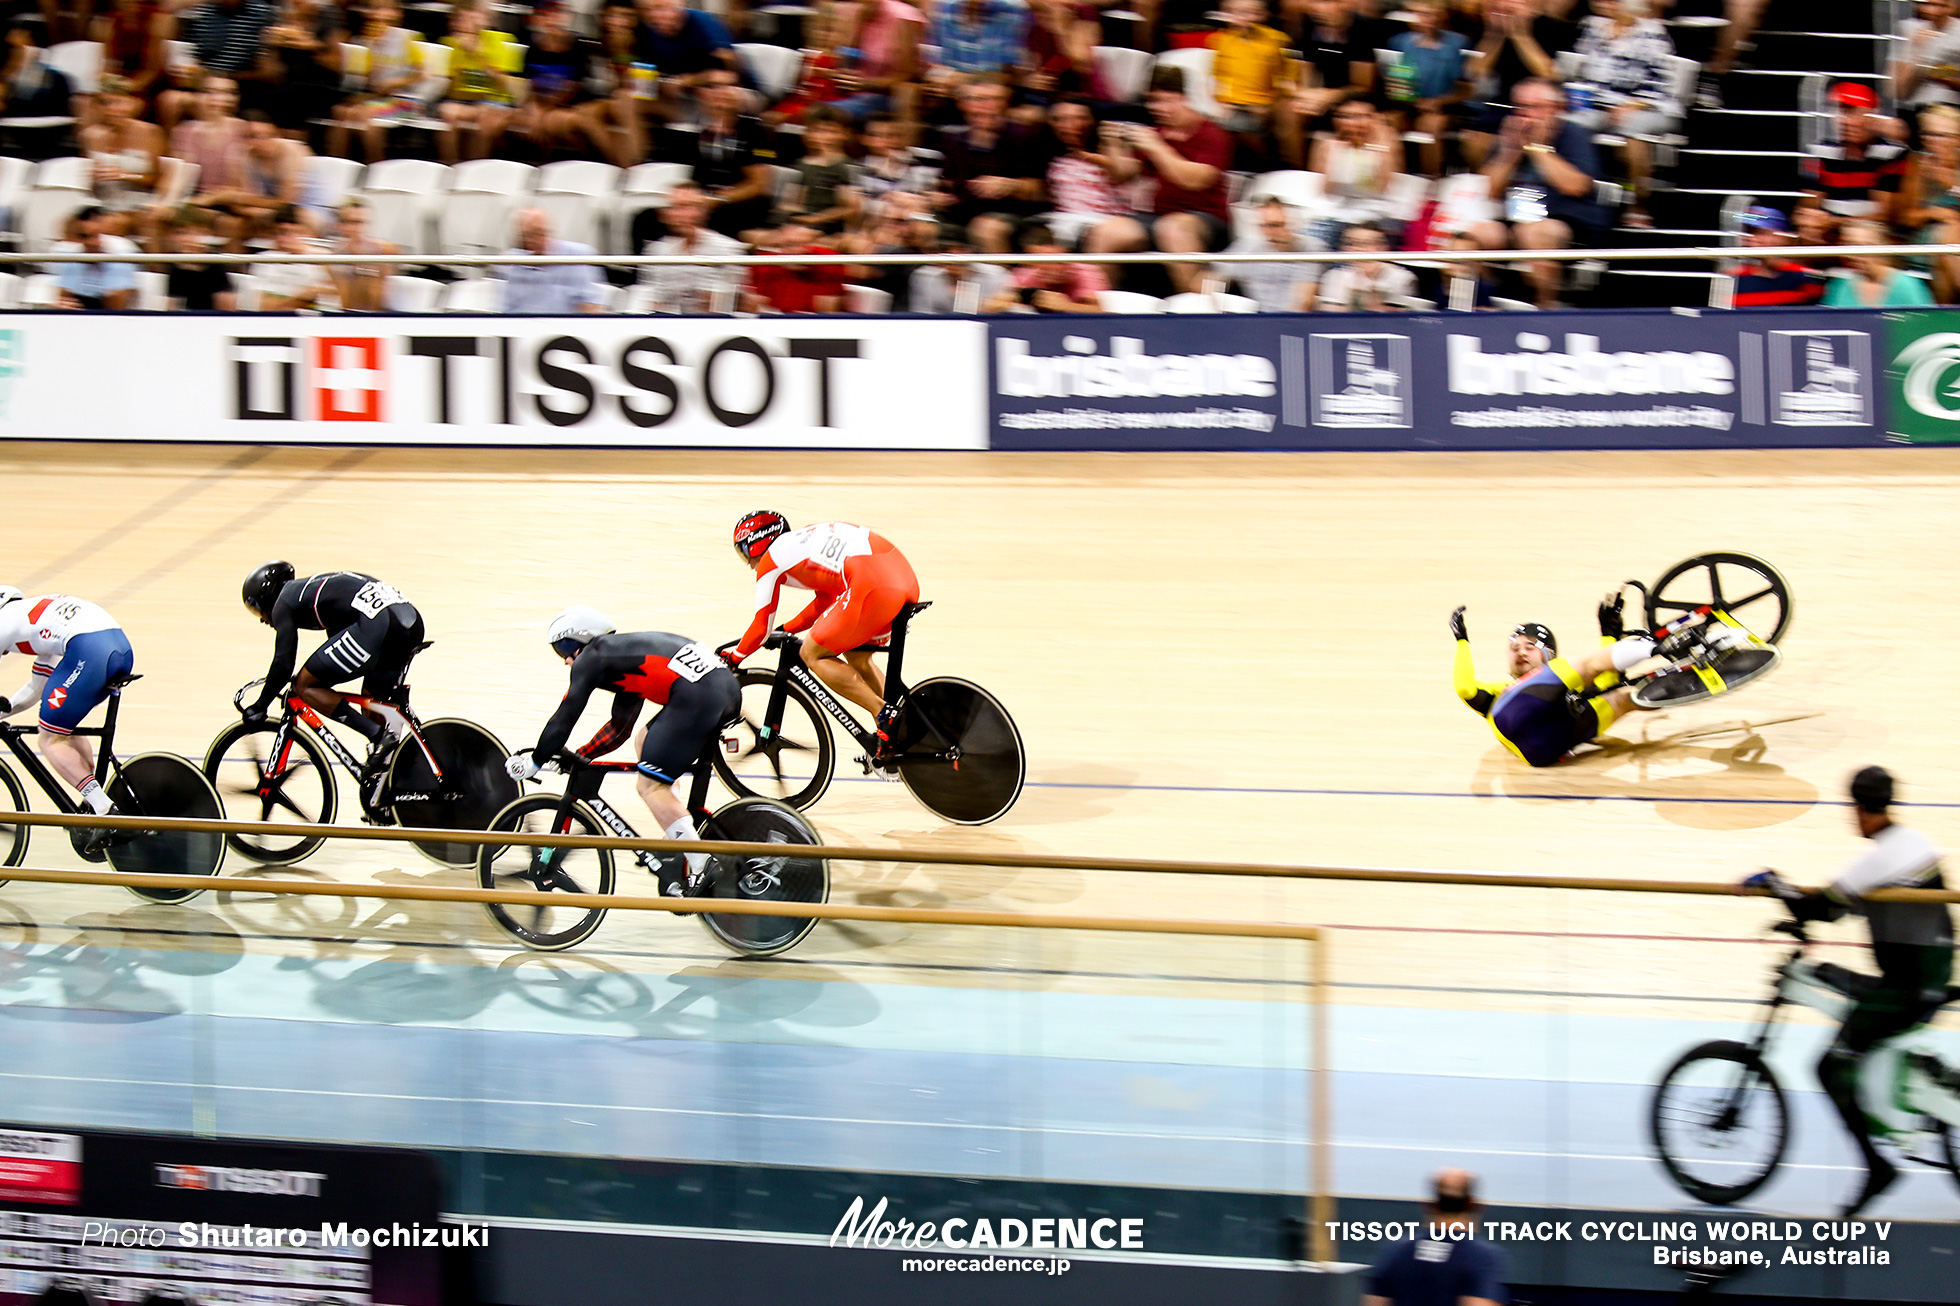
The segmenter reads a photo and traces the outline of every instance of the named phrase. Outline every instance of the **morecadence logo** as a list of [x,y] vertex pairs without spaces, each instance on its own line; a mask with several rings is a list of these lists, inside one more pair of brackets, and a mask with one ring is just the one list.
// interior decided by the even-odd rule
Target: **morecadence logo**
[[1145,1250],[1142,1218],[1095,1217],[973,1218],[956,1216],[936,1222],[889,1218],[890,1200],[881,1196],[868,1210],[863,1196],[856,1196],[830,1236],[829,1245],[931,1252],[991,1253],[1019,1249],[1034,1251],[1087,1250]]

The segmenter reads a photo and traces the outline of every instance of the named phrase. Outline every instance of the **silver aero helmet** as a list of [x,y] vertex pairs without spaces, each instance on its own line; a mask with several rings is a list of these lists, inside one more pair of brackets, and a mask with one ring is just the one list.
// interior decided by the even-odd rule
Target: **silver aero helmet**
[[0,609],[14,602],[23,600],[25,596],[21,590],[11,586],[0,585]]
[[561,657],[575,657],[592,639],[614,632],[616,628],[608,617],[588,605],[574,604],[564,609],[548,623],[546,634],[553,651]]

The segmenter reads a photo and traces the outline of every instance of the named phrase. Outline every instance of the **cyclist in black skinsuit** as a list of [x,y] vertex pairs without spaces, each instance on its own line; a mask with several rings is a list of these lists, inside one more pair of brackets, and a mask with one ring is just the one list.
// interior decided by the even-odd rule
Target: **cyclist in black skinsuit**
[[[665,632],[615,633],[611,622],[593,609],[577,604],[555,617],[546,632],[553,649],[571,668],[569,687],[561,704],[545,726],[534,749],[510,757],[505,767],[514,779],[528,779],[566,747],[572,729],[595,691],[609,690],[615,695],[611,718],[577,753],[590,760],[607,754],[626,741],[646,701],[661,706],[661,711],[641,730],[636,789],[668,839],[692,840],[698,837],[683,801],[673,790],[678,779],[699,764],[722,727],[740,716],[740,682],[713,649]],[[706,872],[707,854],[686,854],[689,889],[698,886]],[[666,893],[687,892],[678,885],[665,885]]]
[[[387,746],[397,739],[406,722],[359,710],[331,687],[361,676],[364,696],[407,707],[406,671],[425,634],[420,612],[391,586],[365,574],[341,571],[297,579],[290,563],[273,562],[256,569],[244,584],[246,608],[276,631],[275,651],[258,701],[244,712],[247,720],[262,719],[291,679],[294,691],[309,705],[371,740],[370,764],[387,755]],[[300,629],[327,630],[329,637],[294,674]]]

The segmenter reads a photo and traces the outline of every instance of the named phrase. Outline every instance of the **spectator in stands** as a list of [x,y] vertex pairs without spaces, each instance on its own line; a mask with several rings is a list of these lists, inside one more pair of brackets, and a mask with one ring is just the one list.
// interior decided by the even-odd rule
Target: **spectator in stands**
[[103,78],[97,121],[80,129],[80,143],[92,161],[97,199],[120,218],[114,234],[129,235],[140,228],[136,217],[154,203],[166,141],[160,128],[139,118],[144,106],[125,78],[112,74]]
[[[335,285],[327,269],[321,265],[276,263],[256,265],[251,270],[259,284],[260,298],[259,306],[262,311],[288,311],[338,305]],[[272,224],[274,239],[273,252],[286,255],[303,255],[317,252],[311,246],[311,228],[297,209],[288,206],[276,212]]]
[[[1920,137],[1923,150],[1910,156],[1900,198],[1901,225],[1920,243],[1947,244],[1960,243],[1960,110],[1950,104],[1939,103],[1928,105],[1920,115]],[[1952,302],[1960,288],[1960,259],[1947,255],[1930,260],[1934,285],[1940,302]]]
[[1481,167],[1495,134],[1516,102],[1516,86],[1528,78],[1556,81],[1558,55],[1572,48],[1577,33],[1573,23],[1539,12],[1538,0],[1487,0],[1484,12],[1484,35],[1476,50],[1479,80],[1493,91],[1471,128],[1462,134],[1463,151],[1472,165]]
[[807,113],[816,107],[839,104],[847,94],[837,85],[844,59],[838,47],[850,47],[849,22],[854,5],[832,5],[818,9],[806,17],[804,24],[805,47],[800,50],[797,72],[791,89],[759,116],[773,130],[785,123],[802,123]]
[[1770,0],[1724,0],[1724,16],[1727,20],[1718,37],[1714,53],[1704,66],[1700,75],[1697,96],[1698,107],[1716,110],[1723,108],[1721,82],[1732,69],[1738,52],[1750,39],[1758,27]]
[[580,108],[583,127],[596,143],[602,142],[602,154],[617,166],[628,168],[645,159],[647,152],[643,115],[658,95],[650,79],[651,70],[637,65],[638,13],[630,0],[609,0],[600,13],[599,57],[594,68],[594,98]]
[[[1160,66],[1153,74],[1147,102],[1156,127],[1127,124],[1108,138],[1112,168],[1122,181],[1144,173],[1156,180],[1152,214],[1113,218],[1094,227],[1088,234],[1087,249],[1099,253],[1156,249],[1163,252],[1200,254],[1221,251],[1230,240],[1230,217],[1226,202],[1226,172],[1232,160],[1233,142],[1221,127],[1200,115],[1187,98],[1183,70]],[[1203,270],[1202,264],[1178,263],[1167,268],[1175,289],[1182,292],[1197,291]]]
[[748,94],[738,83],[735,72],[717,66],[698,74],[695,92],[701,121],[699,131],[667,131],[657,149],[661,160],[688,164],[692,180],[701,187],[712,207],[708,225],[724,235],[747,239],[742,233],[766,228],[772,212],[772,169],[779,158],[774,136],[759,119],[744,112]]
[[1398,108],[1398,130],[1411,130],[1428,139],[1418,141],[1425,174],[1434,179],[1442,174],[1446,136],[1450,132],[1454,114],[1470,95],[1467,37],[1445,26],[1450,12],[1444,0],[1416,0],[1409,7],[1413,20],[1409,30],[1392,36],[1388,47],[1398,55],[1396,67],[1382,70],[1389,98]]
[[442,42],[450,49],[449,84],[436,112],[450,130],[438,134],[438,147],[444,163],[453,165],[463,158],[478,159],[492,156],[514,113],[521,91],[521,56],[507,34],[489,27],[486,13],[474,3],[461,3],[450,12],[450,33]]
[[1880,135],[1876,92],[1862,83],[1842,82],[1832,87],[1828,95],[1836,106],[1834,137],[1813,143],[1803,163],[1804,189],[1819,198],[1828,211],[1839,217],[1882,217],[1888,212],[1898,192],[1905,169],[1905,147]]
[[[582,264],[502,265],[492,271],[505,282],[503,312],[510,314],[565,315],[602,312],[606,301],[603,278],[594,266]],[[591,257],[596,251],[582,243],[552,238],[550,216],[541,209],[529,208],[517,213],[518,247],[506,253],[538,256]]]
[[1101,84],[1101,76],[1094,51],[1100,40],[1099,10],[1094,5],[1077,0],[1030,0],[1033,19],[1029,31],[1020,85],[1028,121],[1039,123],[1048,107],[1064,96],[1108,98]]
[[[276,213],[293,206],[300,210],[302,221],[322,222],[327,216],[306,166],[311,155],[305,146],[285,138],[266,114],[255,109],[246,115],[244,148],[238,153],[237,184],[208,186],[192,201],[199,206],[223,211],[240,223],[236,233],[239,239],[250,239],[267,231]],[[180,130],[194,124],[180,124]]]
[[1264,154],[1274,104],[1293,90],[1288,69],[1290,42],[1284,33],[1266,24],[1269,13],[1265,0],[1224,0],[1225,26],[1207,39],[1213,53],[1214,98],[1225,112],[1220,125],[1240,137],[1241,145],[1256,155]]
[[74,88],[66,75],[48,63],[45,51],[38,45],[36,33],[40,24],[31,20],[17,18],[7,27],[5,64],[0,69],[0,117],[81,117],[84,111],[76,101]]
[[[840,246],[854,253],[889,254],[927,254],[937,249],[938,223],[924,212],[917,196],[898,194],[888,197],[879,216],[864,229],[840,242]],[[871,287],[892,295],[890,312],[910,312],[910,288],[917,265],[866,265],[849,269],[850,282]]]
[[1109,218],[1127,215],[1132,207],[1124,195],[1109,151],[1125,127],[1115,123],[1098,124],[1091,107],[1078,101],[1065,100],[1054,105],[1049,112],[1049,129],[1052,154],[1046,170],[1045,190],[1053,209],[1042,218],[1061,239],[1075,245],[1088,229]]
[[[1213,276],[1238,283],[1240,293],[1254,300],[1260,312],[1302,312],[1312,309],[1323,264],[1306,262],[1223,263],[1213,267]],[[1299,252],[1325,248],[1302,233],[1303,223],[1288,206],[1270,198],[1257,210],[1258,234],[1235,241],[1226,252],[1236,254]]]
[[1647,0],[1591,0],[1595,14],[1582,22],[1575,49],[1582,59],[1580,78],[1565,86],[1573,120],[1597,132],[1612,133],[1624,138],[1623,152],[1635,200],[1620,219],[1626,227],[1646,229],[1653,225],[1644,205],[1651,188],[1652,150],[1645,138],[1663,132],[1683,114],[1683,106],[1672,95],[1672,42],[1662,24],[1646,16]]
[[[925,314],[971,314],[979,312],[983,304],[998,293],[1008,276],[1005,269],[991,264],[945,264],[920,266],[911,275],[908,298],[910,311]],[[948,254],[968,254],[974,252],[974,245],[968,233],[950,224],[940,224],[936,236],[921,242],[921,252],[938,252]]]
[[[1400,311],[1415,292],[1414,275],[1407,267],[1362,257],[1355,261],[1331,265],[1322,277],[1313,307],[1319,312]],[[1373,223],[1361,223],[1348,227],[1341,236],[1341,250],[1361,255],[1386,253],[1391,247],[1387,232]]]
[[[135,264],[123,263],[64,263],[56,265],[56,277],[59,285],[58,308],[100,310],[124,310],[133,307],[137,285]],[[107,233],[113,217],[100,205],[90,205],[77,212],[71,220],[72,239],[53,245],[53,253],[125,254],[138,252],[136,244],[125,238]]]
[[[1481,260],[1452,260],[1444,265],[1442,276],[1438,279],[1436,301],[1441,307],[1454,311],[1480,311],[1497,309],[1488,264]],[[1479,248],[1476,239],[1467,233],[1459,233],[1448,240],[1446,248],[1452,251],[1473,251]]]
[[342,52],[344,86],[354,93],[334,111],[335,125],[328,134],[329,153],[347,157],[346,132],[362,132],[367,160],[374,163],[386,156],[386,131],[388,123],[420,112],[423,106],[411,96],[421,74],[415,33],[402,25],[401,9],[391,0],[379,0],[366,10],[364,23]]
[[[1598,247],[1604,240],[1609,215],[1593,194],[1602,172],[1590,130],[1562,119],[1564,95],[1558,86],[1541,78],[1526,78],[1513,89],[1514,109],[1503,121],[1481,173],[1489,179],[1491,195],[1501,198],[1503,219],[1475,233],[1481,247],[1536,250]],[[1557,261],[1534,261],[1530,270],[1540,309],[1558,306],[1563,269]]]
[[570,10],[556,0],[543,0],[531,13],[531,36],[520,77],[527,88],[512,128],[529,139],[542,158],[581,153],[589,142],[609,158],[615,154],[614,143],[603,121],[596,121],[582,110],[594,97],[592,87],[604,57],[599,43],[578,34],[572,27]]
[[[179,14],[180,37],[190,43],[191,51],[184,72],[194,85],[214,74],[232,80],[235,90],[257,101],[276,78],[265,44],[265,31],[275,23],[278,11],[265,0],[207,0]],[[159,96],[160,123],[169,131],[194,104],[185,91],[171,90]]]
[[827,236],[835,236],[856,219],[861,206],[854,180],[857,169],[845,152],[851,137],[846,117],[837,109],[821,106],[812,110],[806,125],[803,157],[795,166],[796,174],[785,200],[785,214],[799,214],[803,222]]
[[990,82],[973,82],[959,87],[958,101],[964,124],[942,134],[940,151],[944,158],[942,219],[965,227],[984,251],[1005,254],[1018,221],[1039,211],[1045,165],[1041,143],[1027,127],[1006,121],[1010,93],[1005,86]]
[[658,72],[658,97],[641,102],[647,113],[674,116],[686,113],[688,95],[712,72],[725,70],[732,74],[738,69],[733,43],[726,28],[713,15],[683,6],[680,0],[638,0],[641,21],[636,40],[636,62]]
[[1324,230],[1318,233],[1324,243],[1331,243],[1342,226],[1360,221],[1386,225],[1393,222],[1395,180],[1401,175],[1402,145],[1400,134],[1368,99],[1355,98],[1341,103],[1333,114],[1333,131],[1317,137],[1308,163],[1311,170],[1323,175],[1328,202]]
[[858,52],[849,67],[840,67],[832,77],[840,108],[859,121],[873,114],[893,112],[911,122],[916,122],[920,49],[928,21],[919,7],[901,0],[861,0],[856,6],[856,28],[845,44]]
[[[1099,295],[1110,288],[1102,269],[1088,263],[1073,262],[1025,265],[1011,270],[1008,283],[981,305],[984,313],[1003,313],[1019,309],[1042,313],[1095,313],[1103,311]],[[1017,237],[1021,252],[1032,255],[1065,255],[1069,250],[1044,223],[1034,222],[1023,225]]]
[[944,83],[952,74],[963,78],[1012,76],[1019,71],[1026,46],[1030,17],[1028,7],[1019,0],[932,0],[928,41],[939,49],[939,60],[932,72]]
[[[1805,195],[1797,200],[1790,214],[1790,220],[1796,246],[1816,247],[1838,244],[1840,220],[1828,211],[1821,200],[1815,195]],[[1836,259],[1825,261],[1805,260],[1811,267],[1836,267]]]
[[[330,269],[336,284],[342,309],[346,311],[383,311],[388,305],[388,283],[395,265],[377,264],[337,264]],[[358,198],[350,198],[341,205],[338,216],[339,238],[332,247],[332,253],[351,255],[395,255],[401,252],[400,247],[372,235],[369,228],[370,212],[367,205]]]
[[118,71],[127,81],[133,94],[147,101],[161,85],[165,77],[165,41],[174,39],[178,21],[168,6],[153,0],[116,0],[111,10],[96,16],[90,30],[90,38],[104,45],[104,67]]
[[1777,258],[1769,251],[1791,244],[1788,219],[1779,209],[1761,205],[1749,208],[1740,217],[1743,247],[1764,252],[1759,256],[1741,261],[1729,270],[1734,280],[1732,302],[1734,307],[1813,306],[1821,300],[1825,291],[1825,277],[1797,261]]
[[[1931,305],[1933,300],[1925,281],[1918,276],[1898,268],[1894,259],[1885,255],[1848,255],[1842,260],[1849,273],[1832,277],[1822,302],[1825,307],[1893,308]],[[1894,234],[1882,223],[1866,219],[1858,219],[1843,224],[1842,239],[1844,244],[1854,246],[1883,246],[1899,243]]]
[[330,118],[341,97],[340,50],[347,37],[346,20],[340,7],[325,0],[287,0],[278,21],[265,30],[264,41],[278,70],[265,107],[281,130],[296,141],[308,141],[314,120]]
[[228,77],[212,76],[205,78],[192,102],[191,117],[178,123],[169,136],[169,154],[199,168],[197,183],[204,195],[218,194],[243,186],[245,152],[248,133],[245,121],[236,116],[237,85]]
[[[837,313],[843,308],[845,283],[842,266],[782,263],[768,263],[751,267],[749,310],[776,313]],[[837,249],[816,243],[818,231],[794,216],[765,237],[765,243],[756,249],[758,255],[836,254]]]
[[1511,1300],[1505,1285],[1505,1262],[1500,1250],[1475,1235],[1482,1207],[1475,1198],[1475,1177],[1461,1169],[1444,1169],[1433,1177],[1433,1197],[1423,1210],[1431,1226],[1467,1225],[1467,1237],[1408,1239],[1393,1244],[1374,1265],[1363,1300],[1364,1306],[1500,1306]]
[[1954,0],[1918,0],[1917,16],[1900,24],[1898,54],[1892,64],[1894,95],[1902,113],[1917,120],[1922,110],[1936,104],[1953,104],[1960,100],[1960,22],[1955,19]]
[[[743,272],[741,265],[655,265],[641,268],[639,284],[650,287],[654,313],[732,313],[741,303]],[[673,187],[661,216],[666,236],[642,247],[642,254],[664,256],[736,256],[746,253],[744,244],[704,226],[708,206],[702,190],[690,182]]]
[[874,218],[883,216],[882,207],[888,196],[907,195],[923,199],[939,191],[941,158],[937,153],[907,145],[905,126],[895,117],[880,115],[871,118],[864,125],[860,140],[861,156],[853,181],[860,194],[864,212]]
[[1291,97],[1280,102],[1273,127],[1285,161],[1293,168],[1305,167],[1306,144],[1313,134],[1328,127],[1334,110],[1348,100],[1369,95],[1374,91],[1376,72],[1372,27],[1358,23],[1345,0],[1308,0],[1304,10],[1312,20],[1303,33],[1299,49],[1310,69],[1309,84],[1299,87]]
[[[172,263],[166,266],[167,294],[173,309],[199,311],[230,311],[236,305],[229,275],[224,267],[207,263]],[[170,215],[162,228],[165,252],[193,255],[208,254],[222,242],[216,231],[216,217],[210,211],[187,206]]]

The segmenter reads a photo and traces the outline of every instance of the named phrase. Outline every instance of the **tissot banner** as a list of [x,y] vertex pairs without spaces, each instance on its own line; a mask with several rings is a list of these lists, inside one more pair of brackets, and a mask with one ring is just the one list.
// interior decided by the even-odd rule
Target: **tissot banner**
[[989,381],[993,394],[992,447],[1008,449],[1504,449],[1873,445],[1885,440],[1879,371],[1884,324],[1874,312],[1779,311],[1722,313],[1608,312],[1119,317],[1075,316],[1008,317],[990,321]]
[[978,449],[985,444],[984,325],[972,319],[572,317],[565,318],[48,314],[0,316],[0,437],[188,441],[902,449]]

